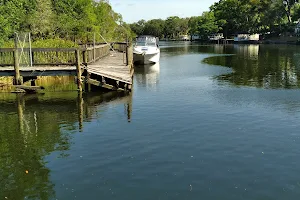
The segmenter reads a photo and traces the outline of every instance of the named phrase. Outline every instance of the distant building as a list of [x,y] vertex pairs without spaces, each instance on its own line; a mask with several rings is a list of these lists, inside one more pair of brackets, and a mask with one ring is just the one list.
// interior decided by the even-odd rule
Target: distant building
[[258,34],[253,34],[243,33],[241,34],[236,34],[234,38],[234,42],[248,42],[259,41],[260,35]]
[[208,39],[211,41],[214,41],[224,39],[223,33],[216,33],[211,35],[210,35]]
[[197,34],[192,34],[191,37],[192,42],[193,41],[200,40],[201,39],[199,35]]
[[295,28],[295,34],[296,36],[300,36],[300,21],[298,21],[297,23],[296,21]]
[[180,40],[185,41],[189,41],[190,39],[191,38],[187,35],[181,35],[179,38]]

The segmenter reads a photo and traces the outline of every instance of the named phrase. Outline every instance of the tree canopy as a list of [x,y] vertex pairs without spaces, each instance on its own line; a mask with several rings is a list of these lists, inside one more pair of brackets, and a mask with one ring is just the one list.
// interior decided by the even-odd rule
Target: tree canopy
[[44,39],[59,38],[81,42],[89,40],[94,32],[100,33],[108,40],[118,40],[125,39],[123,35],[131,35],[130,28],[122,21],[122,16],[114,11],[108,0],[102,0],[98,1],[90,0],[11,0],[0,0],[0,45],[4,42],[14,37],[14,32],[31,32],[33,39],[38,40]]
[[196,16],[188,18],[180,18],[176,16],[172,16],[164,20],[159,19],[147,21],[141,20],[138,22],[130,25],[131,29],[138,35],[143,34],[151,34],[163,38],[170,38],[175,39],[184,34],[198,34],[201,38],[206,39],[210,34],[217,33],[223,33],[225,37],[229,37],[237,33],[247,33],[272,34],[277,35],[281,33],[293,31],[295,24],[300,17],[300,4],[299,0],[220,0],[211,6],[209,11],[205,12],[200,16]]

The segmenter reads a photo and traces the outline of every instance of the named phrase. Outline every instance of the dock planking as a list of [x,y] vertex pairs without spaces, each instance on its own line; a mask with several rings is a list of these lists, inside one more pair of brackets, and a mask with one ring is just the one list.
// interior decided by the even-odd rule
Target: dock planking
[[[118,43],[115,50],[111,50],[111,44],[103,44],[91,47],[82,47],[78,49],[71,48],[69,49],[42,48],[34,49],[31,53],[33,58],[34,58],[32,66],[25,66],[20,63],[16,64],[16,60],[19,60],[19,57],[15,58],[20,54],[21,49],[0,49],[0,61],[6,60],[5,64],[0,62],[0,76],[14,76],[16,80],[21,80],[20,77],[25,77],[22,79],[27,80],[26,77],[49,76],[77,76],[78,89],[82,91],[82,84],[84,83],[86,87],[85,90],[90,90],[90,85],[92,85],[112,90],[121,90],[130,91],[131,89],[133,73],[132,56],[132,48],[126,43]],[[21,84],[24,82],[22,81],[16,84]],[[30,53],[26,48],[25,52]],[[11,62],[7,65],[7,60]]]
[[88,65],[87,68],[88,72],[91,73],[101,76],[105,77],[119,81],[130,84],[132,84],[132,81],[131,68],[126,62],[126,54],[122,52],[111,51],[109,55],[101,59],[94,63]]

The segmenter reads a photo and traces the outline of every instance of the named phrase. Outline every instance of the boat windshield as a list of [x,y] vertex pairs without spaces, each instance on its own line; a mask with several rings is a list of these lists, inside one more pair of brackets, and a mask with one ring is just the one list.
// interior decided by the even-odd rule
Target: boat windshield
[[156,46],[156,43],[150,42],[136,42],[136,46]]
[[142,37],[138,37],[136,41],[136,46],[156,46],[156,38],[154,37],[140,36]]

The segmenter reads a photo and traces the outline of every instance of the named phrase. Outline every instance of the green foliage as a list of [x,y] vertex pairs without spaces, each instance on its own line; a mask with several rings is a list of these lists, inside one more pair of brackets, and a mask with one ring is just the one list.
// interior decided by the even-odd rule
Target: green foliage
[[171,16],[173,17],[168,17],[165,22],[165,34],[167,38],[175,38],[180,35],[181,29],[181,24],[180,20],[181,20],[180,18],[176,16]]
[[144,28],[144,32],[148,34],[146,35],[152,35],[158,37],[163,37],[164,33],[165,22],[163,20],[159,19],[153,19],[155,20],[151,20],[146,23]]
[[238,32],[257,33],[261,33],[263,34],[268,32],[275,33],[281,33],[289,30],[289,28],[292,23],[292,19],[298,20],[297,13],[298,13],[297,9],[299,5],[298,1],[294,0],[284,0],[286,1],[278,0],[221,0],[212,6],[211,7],[211,11],[214,12],[217,21],[219,25],[223,29],[226,36],[229,36],[234,33]]
[[169,38],[174,39],[172,38],[177,38],[181,35],[187,34],[189,29],[188,23],[190,19],[186,18],[182,19],[176,16],[171,17],[167,18],[167,20],[158,19],[148,20],[150,21],[141,20],[136,23],[130,24],[130,27],[133,32],[137,35],[151,35],[162,38]]
[[67,48],[78,47],[78,45],[77,44],[73,42],[68,40],[65,40],[57,38],[55,39],[51,39],[39,40],[35,41],[32,43],[32,47],[41,48]]
[[120,26],[123,22],[121,15],[113,11],[113,10],[108,0],[102,0],[98,1],[90,0],[12,0],[0,0],[0,47],[3,47],[5,43],[14,37],[14,32],[31,32],[33,41],[41,41],[45,42],[50,41],[47,39],[62,38],[60,39],[75,41],[79,43],[84,43],[90,41],[94,32],[99,33],[105,37],[107,41],[112,41],[116,40],[123,41],[128,37],[132,36],[129,26]]
[[145,20],[141,20],[136,23],[130,24],[130,27],[133,32],[137,34],[135,35],[143,35],[144,33],[146,21]]
[[0,0],[0,47],[3,45],[4,41],[5,41],[9,38],[13,37],[14,32],[21,31],[28,31],[28,27],[27,18],[29,16],[33,13],[34,10],[36,5],[35,0]]
[[197,30],[198,34],[203,38],[208,38],[208,36],[219,31],[220,28],[219,27],[215,19],[214,14],[213,12],[204,12],[203,15],[198,18],[198,20],[197,25],[198,23]]
[[205,12],[200,16],[195,16],[190,18],[182,19],[176,16],[172,16],[164,20],[151,20],[149,21],[141,20],[136,23],[131,24],[130,27],[137,35],[148,34],[166,38],[175,39],[181,35],[190,34],[198,34],[202,39],[206,39],[210,34],[215,33],[222,32],[225,37],[230,37],[234,34],[239,33],[254,33],[278,35],[281,33],[294,31],[295,22],[299,20],[300,16],[300,5],[299,0],[220,0],[211,6],[209,12]]

